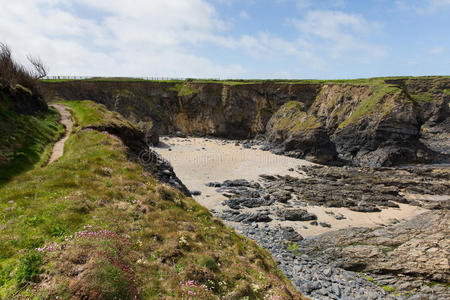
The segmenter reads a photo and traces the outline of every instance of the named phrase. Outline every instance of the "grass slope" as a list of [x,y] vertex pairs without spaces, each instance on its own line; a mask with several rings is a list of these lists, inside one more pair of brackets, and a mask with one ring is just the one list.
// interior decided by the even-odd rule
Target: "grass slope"
[[34,115],[16,114],[12,109],[13,101],[4,94],[0,92],[0,186],[4,184],[13,177],[30,168],[37,163],[44,164],[50,153],[52,144],[60,135],[63,131],[62,126],[58,124],[59,118],[59,114],[55,109],[50,108],[48,113],[44,114],[39,112]]
[[70,102],[70,106],[77,121],[70,138],[66,143],[64,156],[50,166],[34,169],[17,177],[8,184],[0,188],[0,285],[0,299],[55,299],[57,295],[62,299],[220,299],[302,299],[291,284],[276,268],[276,264],[267,252],[234,232],[212,217],[208,210],[168,186],[161,184],[144,172],[139,165],[127,160],[126,148],[119,139],[106,133],[80,129],[94,123],[111,122],[102,118],[103,114],[92,102]]

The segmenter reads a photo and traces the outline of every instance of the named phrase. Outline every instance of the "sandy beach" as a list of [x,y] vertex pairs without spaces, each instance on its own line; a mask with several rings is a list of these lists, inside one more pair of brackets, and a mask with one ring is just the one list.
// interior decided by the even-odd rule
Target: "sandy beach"
[[[242,179],[258,181],[261,174],[276,175],[289,175],[295,177],[305,176],[292,169],[302,165],[313,165],[313,163],[303,160],[277,155],[267,151],[263,151],[256,147],[249,149],[236,145],[234,141],[225,141],[216,139],[194,138],[170,138],[164,137],[162,141],[162,146],[153,149],[160,154],[171,163],[177,175],[191,191],[200,191],[201,195],[194,197],[199,203],[211,210],[221,211],[227,208],[221,204],[227,198],[213,188],[205,185],[210,182],[222,182],[226,180]],[[312,206],[300,207],[317,215],[319,222],[325,222],[330,224],[331,228],[319,226],[312,226],[307,222],[282,221],[275,220],[269,223],[271,227],[280,224],[293,227],[297,232],[306,237],[352,226],[365,227],[370,227],[409,219],[428,210],[419,207],[406,204],[399,204],[400,208],[385,208],[381,212],[369,213],[351,211],[347,208],[328,208],[320,206]],[[344,215],[345,219],[337,220],[332,213]]]

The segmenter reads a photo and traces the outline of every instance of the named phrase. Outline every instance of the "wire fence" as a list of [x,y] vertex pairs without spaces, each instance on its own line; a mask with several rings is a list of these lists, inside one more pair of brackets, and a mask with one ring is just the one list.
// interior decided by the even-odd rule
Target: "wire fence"
[[83,76],[73,76],[59,75],[57,76],[47,76],[42,79],[47,80],[96,80],[94,79],[103,80],[137,80],[160,81],[183,81],[191,79],[194,80],[218,81],[222,80],[219,78],[186,78],[178,77],[180,78],[172,77],[117,77]]

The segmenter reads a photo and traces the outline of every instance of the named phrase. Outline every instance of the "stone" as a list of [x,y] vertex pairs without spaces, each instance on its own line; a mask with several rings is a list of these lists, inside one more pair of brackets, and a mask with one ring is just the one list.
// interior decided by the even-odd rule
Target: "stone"
[[283,209],[278,211],[278,213],[277,213],[279,217],[282,217],[287,220],[294,221],[304,221],[317,220],[317,216],[314,214],[310,213],[303,209]]

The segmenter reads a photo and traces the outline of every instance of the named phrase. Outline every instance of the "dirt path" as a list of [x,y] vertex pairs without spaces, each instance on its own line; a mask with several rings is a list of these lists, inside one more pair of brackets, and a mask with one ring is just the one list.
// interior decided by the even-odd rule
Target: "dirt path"
[[65,106],[60,104],[52,104],[51,106],[58,110],[58,111],[61,115],[61,118],[60,123],[61,123],[65,126],[66,130],[65,134],[63,138],[56,142],[53,148],[52,153],[48,162],[48,166],[49,165],[58,159],[63,155],[64,151],[64,147],[65,143],[69,137],[72,130],[73,124],[72,117],[71,119],[71,114],[68,110],[67,111]]

